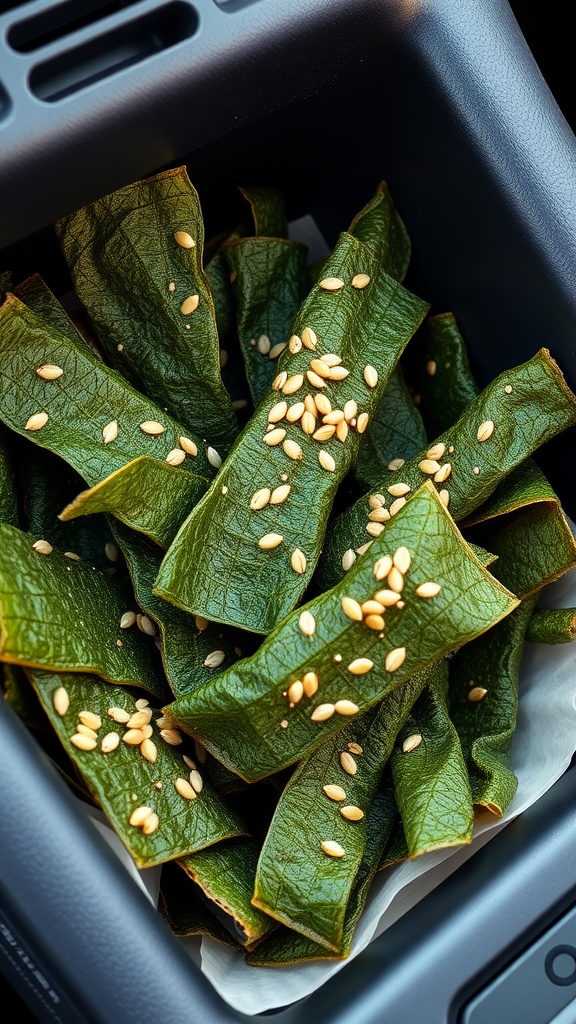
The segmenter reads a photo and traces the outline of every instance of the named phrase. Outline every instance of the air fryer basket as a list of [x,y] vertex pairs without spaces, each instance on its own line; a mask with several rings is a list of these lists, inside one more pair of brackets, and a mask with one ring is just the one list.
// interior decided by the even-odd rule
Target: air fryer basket
[[[161,168],[185,164],[200,194],[209,234],[228,226],[237,184],[275,184],[285,191],[290,219],[311,213],[330,243],[385,178],[414,245],[409,285],[432,304],[432,312],[453,311],[469,346],[473,371],[481,384],[547,346],[576,391],[576,140],[547,89],[506,0],[290,0],[120,0],[99,5],[88,0],[9,2],[0,14],[0,269],[11,269],[17,282],[37,270],[59,295],[71,287],[51,229],[52,221],[105,193]],[[244,1020],[220,1000],[74,804],[69,792],[9,708],[0,705],[0,803],[3,825],[0,871],[0,963],[42,1019],[97,1024]],[[462,1000],[488,977],[497,956],[503,962],[575,897],[576,871],[568,840],[575,829],[573,770],[529,812],[509,827],[308,1002],[277,1014],[283,1024],[318,1018],[323,1021],[414,1021],[416,992],[426,1001],[429,1022],[456,1021]],[[537,455],[569,514],[576,519],[574,429]],[[478,892],[490,877],[499,902],[478,900]],[[436,964],[437,997],[430,995],[430,970]],[[550,868],[565,851],[562,873]],[[37,980],[25,957],[44,977],[47,987]],[[519,892],[513,881],[522,875],[527,885]],[[459,954],[466,934],[468,961]],[[453,971],[439,970],[448,957]]]

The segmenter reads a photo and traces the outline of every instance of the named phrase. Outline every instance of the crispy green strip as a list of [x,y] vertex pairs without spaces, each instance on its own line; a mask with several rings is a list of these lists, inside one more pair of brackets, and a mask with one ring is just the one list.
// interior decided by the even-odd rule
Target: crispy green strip
[[9,437],[8,432],[0,426],[0,522],[7,522],[14,526],[19,525],[19,518],[14,475],[9,455]]
[[[139,455],[147,455],[164,462],[170,451],[179,447],[179,437],[186,432],[161,409],[129,386],[118,373],[104,365],[85,347],[78,344],[43,320],[14,296],[9,295],[0,310],[0,350],[4,370],[0,378],[0,418],[12,429],[64,458],[92,486]],[[196,457],[187,456],[182,466],[207,478],[213,474],[203,441],[191,436],[199,451]],[[36,369],[45,364],[55,364],[64,371],[58,379],[49,381],[37,376]],[[26,430],[28,418],[43,411],[49,417],[42,429]],[[148,421],[159,422],[165,428],[161,436],[150,436],[140,428],[140,424]],[[104,444],[103,429],[113,421],[118,422],[118,436]]]
[[392,375],[387,388],[365,432],[362,436],[354,469],[355,476],[359,483],[367,489],[379,486],[389,473],[388,466],[393,459],[400,458],[406,460],[421,450],[426,444],[427,440],[423,422],[419,410],[415,405],[405,383],[402,371],[399,366]]
[[275,187],[240,186],[239,191],[250,205],[255,235],[271,238],[286,239],[288,235],[288,228],[283,193]]
[[13,294],[41,319],[67,337],[71,342],[82,350],[86,348],[86,342],[65,309],[40,275],[34,274],[13,289]]
[[388,836],[388,829],[392,821],[391,808],[395,809],[392,785],[387,777],[382,781],[373,798],[366,820],[366,834],[364,850],[348,899],[343,926],[341,952],[337,955],[326,947],[285,926],[277,928],[251,951],[246,954],[246,963],[252,966],[271,966],[327,959],[344,958],[350,954],[354,934],[358,920],[363,910],[371,883],[384,850]]
[[210,908],[199,887],[183,880],[183,872],[177,863],[166,863],[162,869],[158,909],[176,936],[183,937],[198,935],[207,935],[226,945],[239,949],[240,945],[232,936],[228,929],[215,914],[214,908]]
[[[77,292],[90,317],[109,360],[133,386],[164,407],[190,431],[203,437],[224,456],[238,431],[230,400],[220,377],[218,341],[214,304],[202,263],[204,228],[198,196],[183,166],[130,184],[56,222],[56,231]],[[177,232],[184,232],[193,243],[190,248],[174,239]],[[185,303],[194,296],[197,306],[188,312]]]
[[0,527],[0,661],[55,671],[83,671],[95,673],[107,681],[128,685],[139,685],[164,700],[167,690],[164,682],[153,639],[138,630],[121,630],[119,624],[122,614],[133,605],[132,591],[125,582],[100,573],[84,562],[71,559],[55,549],[48,555],[37,553],[32,545],[38,538],[3,523]]
[[29,726],[34,729],[46,725],[45,715],[41,708],[37,697],[23,669],[18,666],[5,663],[1,665],[3,696],[6,701],[20,718]]
[[408,850],[402,820],[395,804],[395,815],[392,810],[390,812],[392,819],[389,826],[389,833],[386,845],[377,870],[381,871],[405,860],[408,856]]
[[235,277],[233,288],[236,310],[237,330],[252,398],[256,406],[268,391],[278,371],[278,346],[287,343],[291,326],[307,291],[306,263],[307,249],[302,243],[276,238],[254,237],[233,240],[224,246],[223,253],[230,271]]
[[[259,850],[255,842],[249,839],[232,839],[184,858],[179,862],[189,879],[193,880],[210,900],[228,916],[236,938],[245,948],[250,948],[276,926],[276,922],[252,903]],[[185,881],[182,887],[181,897],[185,899]]]
[[[477,561],[429,482],[421,487],[375,542],[369,554],[357,560],[342,583],[293,612],[277,626],[252,657],[243,659],[214,680],[173,703],[168,711],[205,744],[214,755],[247,781],[254,781],[296,761],[342,728],[346,718],[337,713],[323,721],[312,720],[311,714],[317,706],[349,699],[361,712],[373,705],[411,676],[490,627],[516,607],[517,598],[501,587]],[[341,603],[343,597],[351,597],[361,604],[387,585],[374,579],[373,563],[386,554],[393,555],[401,545],[409,550],[412,560],[403,592],[404,609],[389,608],[383,635],[344,614]],[[317,694],[290,706],[289,687],[312,670],[320,680]],[[442,591],[432,598],[416,597],[415,588],[428,580],[439,583]],[[385,659],[391,652],[405,648],[405,661],[393,671],[385,669]],[[374,664],[365,674],[356,674],[347,667],[361,657]],[[315,628],[312,636],[304,634],[299,623]]]
[[[298,766],[282,793],[260,855],[253,902],[282,923],[341,955],[343,950],[346,909],[364,854],[367,837],[368,813],[385,765],[391,753],[396,736],[428,677],[427,673],[419,673],[386,697],[379,705],[332,737]],[[345,791],[345,800],[331,800],[323,790],[324,785],[337,785]],[[345,851],[341,857],[331,857],[321,848],[324,841],[336,842]],[[356,808],[365,815],[359,820],[350,820],[340,813],[340,808]],[[357,772],[353,775],[345,771],[340,759],[344,752]],[[349,743],[360,745],[362,754],[350,753]]]
[[[435,680],[428,684],[416,702],[398,738],[398,742],[390,760],[397,804],[400,812],[410,857],[415,858],[433,850],[465,844],[471,842],[474,817],[471,792],[467,769],[457,731],[449,718],[446,697],[448,677],[448,662],[444,661],[439,668]],[[417,737],[421,737],[418,747],[404,751],[403,746],[407,741],[417,742]]]
[[[539,446],[576,422],[576,398],[569,389],[557,365],[544,348],[531,359],[501,374],[472,402],[454,425],[398,470],[387,474],[377,491],[389,494],[388,509],[396,499],[390,488],[401,483],[414,490],[428,475],[419,465],[434,445],[444,444],[444,454],[434,461],[441,467],[432,477],[438,489],[448,491],[450,512],[456,521],[464,520],[493,493],[498,483]],[[369,516],[372,510],[369,502],[376,490],[363,497],[334,521],[318,567],[318,582],[323,588],[334,584],[343,576],[342,557],[347,548],[356,549],[370,540]],[[484,441],[478,440],[478,431],[482,426],[488,435]]]
[[420,396],[419,409],[426,424],[429,436],[435,437],[449,429],[477,397],[480,391],[471,372],[465,343],[453,313],[444,313],[427,318],[406,354],[408,369],[415,393]]
[[554,644],[572,642],[576,636],[576,608],[564,608],[560,609],[540,609],[534,612],[529,621],[525,639],[529,643]]
[[[109,708],[120,708],[132,715],[137,712],[136,699],[144,697],[142,690],[132,694],[119,687],[110,686],[91,676],[76,673],[56,674],[35,671],[29,674],[45,710],[62,744],[109,819],[110,823],[140,868],[150,867],[178,857],[182,857],[222,840],[245,833],[244,825],[230,806],[214,792],[206,780],[196,798],[188,800],[175,789],[176,779],[189,780],[190,770],[182,755],[193,756],[192,745],[185,739],[180,745],[171,745],[163,739],[156,721],[158,713],[156,708],[150,720],[153,731],[151,739],[157,753],[153,763],[144,756],[139,746],[123,742],[131,727],[114,721],[107,713]],[[99,716],[102,724],[97,730],[96,746],[91,750],[81,750],[71,743],[82,711],[90,711]],[[159,818],[158,827],[149,834],[129,823],[132,812],[140,806],[149,807]],[[63,686],[69,696],[69,708],[62,716],[54,709],[54,693]],[[107,753],[102,750],[102,740],[111,733],[119,737],[118,747]],[[163,783],[159,790],[154,784],[159,781]]]
[[411,252],[411,243],[404,223],[395,206],[385,181],[381,181],[371,199],[353,220],[349,228],[349,232],[371,250],[387,273],[396,280],[403,281],[409,265]]
[[517,780],[511,768],[509,755],[512,738],[516,726],[518,673],[526,628],[533,611],[536,598],[532,596],[524,601],[506,620],[496,625],[483,640],[474,641],[456,654],[450,665],[450,679],[449,702],[450,716],[458,732],[468,767],[473,801],[501,817],[516,792]]
[[[425,313],[426,305],[380,271],[374,257],[351,236],[343,233],[326,266],[325,273],[347,282],[338,292],[315,287],[302,306],[293,328],[299,336],[305,327],[313,327],[319,339],[315,352],[304,347],[297,355],[285,349],[278,366],[291,377],[302,375],[305,383],[291,394],[271,390],[241,435],[210,489],[183,525],[163,562],[155,590],[159,595],[192,612],[261,633],[269,632],[298,602],[306,588],[321,550],[328,515],[338,484],[353,463],[360,435],[352,428],[343,444],[335,436],[321,442],[306,434],[299,423],[278,422],[275,429],[286,430],[285,441],[301,446],[302,459],[289,458],[282,443],[272,446],[265,443],[270,409],[285,398],[290,406],[318,390],[304,377],[315,357],[327,352],[339,353],[350,376],[331,383],[324,389],[334,408],[342,408],[348,399],[356,399],[359,415],[373,413],[401,351]],[[255,512],[249,507],[253,494],[261,488],[275,489],[287,481],[292,490],[283,504],[270,504]],[[360,291],[348,285],[359,266],[371,275],[370,285]],[[366,364],[371,364],[379,374],[377,387],[368,387],[362,375]],[[273,551],[259,546],[262,537],[273,532],[283,539]],[[304,572],[294,570],[292,560],[296,548],[303,553],[307,565]],[[325,458],[333,459],[334,471],[323,467],[318,459]]]
[[[234,649],[241,641],[239,632],[213,623],[200,622],[200,628],[193,617],[154,595],[152,590],[161,560],[161,554],[155,546],[120,524],[113,524],[112,528],[115,539],[126,560],[139,607],[157,624],[160,637],[160,651],[167,679],[175,696],[181,696],[207,681],[232,664],[238,657]],[[212,667],[212,662],[218,661],[220,652],[223,656],[221,663]]]
[[96,513],[109,513],[130,528],[149,537],[162,548],[167,548],[174,538],[182,522],[207,489],[208,484],[205,478],[147,456],[139,456],[89,489],[80,492],[59,514],[59,520],[68,521]]

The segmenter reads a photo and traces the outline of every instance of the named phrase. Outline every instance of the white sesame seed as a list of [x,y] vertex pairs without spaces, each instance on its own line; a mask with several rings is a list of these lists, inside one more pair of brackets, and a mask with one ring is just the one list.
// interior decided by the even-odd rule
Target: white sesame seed
[[341,600],[342,609],[345,615],[351,620],[361,622],[363,618],[363,614],[362,609],[358,601],[348,596],[344,596]]
[[291,558],[291,565],[294,571],[300,574],[305,574],[307,567],[307,560],[305,554],[300,549],[296,548],[292,553]]
[[117,733],[112,732],[107,734],[102,738],[100,746],[102,753],[106,754],[114,751],[119,746],[120,738]]
[[303,344],[301,338],[297,335],[292,335],[288,343],[288,347],[291,354],[297,354],[302,348]]
[[298,373],[287,378],[282,386],[282,392],[285,394],[294,394],[302,386],[304,379],[303,374]]
[[321,356],[322,361],[329,367],[333,367],[342,364],[342,357],[334,353],[326,353]]
[[446,463],[441,466],[439,470],[435,473],[433,478],[436,483],[444,483],[452,473],[452,467],[450,463]]
[[129,818],[129,824],[134,827],[141,827],[152,812],[151,808],[147,806],[139,806],[133,810]]
[[291,491],[291,486],[288,484],[283,484],[274,489],[270,495],[269,502],[273,505],[282,504],[287,498]]
[[281,421],[285,416],[288,408],[286,400],[275,403],[268,414],[268,423],[275,423]]
[[312,721],[319,722],[323,722],[332,717],[335,711],[335,706],[329,703],[323,703],[325,704],[318,705],[312,712],[310,717]]
[[148,421],[144,421],[138,425],[144,434],[150,436],[160,436],[164,431],[163,425],[157,421],[150,420]]
[[303,459],[303,453],[302,448],[294,440],[287,438],[283,443],[282,447],[286,455],[293,460],[298,461]]
[[304,694],[304,689],[302,681],[296,680],[288,687],[287,695],[290,702],[294,704],[298,703],[302,698]]
[[101,717],[97,714],[88,710],[81,710],[78,715],[78,720],[85,726],[92,730],[96,730],[100,729],[102,723],[101,721]]
[[385,608],[396,606],[400,598],[400,593],[391,589],[384,588],[384,589],[377,591],[374,596],[375,600],[381,604]]
[[418,748],[422,742],[422,736],[416,733],[411,735],[404,740],[402,745],[402,749],[404,753],[408,753]]
[[350,821],[358,821],[364,819],[364,812],[358,807],[354,805],[350,805],[339,808],[340,814],[346,819]]
[[385,667],[387,671],[391,673],[396,671],[404,663],[406,655],[406,651],[405,647],[400,647],[389,652],[385,660]]
[[359,434],[364,433],[368,425],[369,419],[368,413],[364,412],[358,416],[356,425],[356,429]]
[[221,466],[222,462],[222,458],[219,454],[213,447],[209,446],[207,449],[207,458],[209,462],[213,467],[217,469]]
[[43,539],[40,539],[33,543],[32,548],[38,553],[42,555],[47,555],[51,554],[53,550],[53,546],[47,541]]
[[364,379],[368,387],[373,388],[377,385],[378,381],[378,375],[377,371],[374,367],[370,365],[365,365],[363,372]]
[[166,457],[165,461],[172,466],[178,466],[185,460],[186,454],[181,448],[177,448],[171,450]]
[[441,458],[442,458],[445,452],[446,448],[445,444],[441,442],[437,443],[427,450],[427,459],[432,461],[436,461]]
[[341,420],[336,426],[336,436],[338,440],[343,444],[346,440],[348,435],[349,429],[348,424],[345,420]]
[[174,785],[176,790],[180,796],[187,800],[192,800],[196,799],[196,793],[189,781],[180,777],[175,780]]
[[305,636],[311,637],[314,635],[316,628],[316,622],[314,616],[309,611],[305,610],[299,616],[298,624],[301,631]]
[[319,682],[317,674],[310,670],[309,672],[305,673],[302,681],[304,693],[309,698],[313,696],[318,691]]
[[489,439],[492,435],[494,431],[495,426],[493,420],[487,420],[482,423],[478,428],[477,433],[477,438],[479,442],[483,442]]
[[373,542],[374,541],[370,541],[365,543],[356,549],[356,553],[359,555],[363,555],[369,548]]
[[182,736],[175,728],[162,728],[160,731],[161,738],[170,746],[176,746],[182,744]]
[[152,716],[152,709],[149,707],[145,708],[139,709],[132,714],[127,724],[128,728],[142,729],[145,726],[149,724]]
[[136,621],[136,614],[132,611],[126,611],[121,617],[119,625],[121,629],[127,629],[131,627]]
[[319,429],[315,431],[313,435],[313,439],[320,443],[324,442],[328,440],[334,435],[336,428],[333,424],[323,424]]
[[257,345],[258,350],[261,354],[266,355],[270,352],[271,346],[271,342],[269,337],[263,334],[258,338]]
[[70,742],[78,749],[84,751],[91,751],[95,749],[97,745],[97,741],[94,739],[83,735],[78,732],[70,737]]
[[404,546],[400,546],[396,551],[393,557],[393,564],[403,576],[409,571],[411,564],[411,556],[409,550]]
[[369,521],[380,523],[384,523],[390,520],[391,517],[389,511],[385,508],[381,506],[375,508],[370,512],[368,517]]
[[194,247],[196,243],[192,237],[187,231],[181,230],[177,230],[174,234],[174,238],[178,245],[186,249],[190,249]]
[[198,451],[197,446],[194,441],[184,436],[180,436],[179,441],[180,447],[184,450],[187,455],[196,456]]
[[316,373],[323,378],[330,378],[331,369],[329,365],[324,362],[322,358],[311,359],[310,365],[310,369]]
[[64,686],[59,686],[54,692],[52,697],[54,709],[59,716],[64,716],[69,709],[70,701],[68,693]]
[[304,433],[308,435],[312,435],[316,428],[316,418],[310,411],[306,410],[302,415],[301,420],[301,426]]
[[486,695],[488,691],[484,687],[476,686],[471,689],[468,694],[468,699],[472,702],[478,702],[482,700]]
[[331,455],[327,451],[321,450],[318,454],[318,460],[322,468],[328,472],[334,472],[336,467],[335,461]]
[[291,423],[298,422],[303,415],[305,411],[305,406],[303,402],[297,402],[292,406],[288,408],[285,417],[287,421]]
[[280,342],[272,347],[269,353],[269,360],[276,360],[281,354],[287,346],[287,342]]
[[346,794],[343,788],[335,784],[327,784],[323,786],[323,791],[328,798],[336,802],[340,802],[346,800]]
[[345,572],[349,570],[353,564],[357,557],[353,549],[347,549],[347,550],[342,557],[342,567]]
[[264,550],[271,550],[279,546],[283,541],[283,536],[273,532],[271,532],[262,536],[258,541],[258,546]]
[[363,290],[370,282],[370,278],[368,274],[362,273],[358,273],[352,278],[351,283],[352,287],[358,290]]
[[153,764],[156,762],[158,752],[156,745],[150,737],[146,737],[140,745],[139,749],[144,759]]
[[183,302],[181,306],[181,313],[185,315],[189,315],[193,313],[197,308],[199,303],[199,294],[192,294],[186,298]]
[[138,728],[128,728],[121,738],[123,742],[130,746],[139,746],[146,738],[146,736],[142,729]]
[[321,844],[322,851],[329,856],[335,858],[341,858],[345,856],[345,850],[340,844],[335,841],[329,840],[323,840]]
[[335,409],[329,413],[323,416],[322,424],[337,426],[339,422],[343,421],[345,419],[343,410]]
[[302,332],[301,338],[303,346],[310,350],[314,350],[317,346],[318,340],[317,336],[314,330],[310,327],[305,327]]
[[357,772],[357,763],[348,751],[343,751],[340,755],[340,763],[345,772],[353,777]]
[[48,421],[48,413],[43,411],[35,414],[29,417],[25,425],[25,430],[30,431],[37,431],[43,428]]
[[334,710],[339,714],[345,716],[349,716],[357,713],[359,710],[358,706],[351,701],[346,699],[335,701]]
[[322,393],[314,395],[314,400],[318,413],[323,416],[329,414],[332,410],[332,406],[328,396]]
[[325,388],[327,381],[314,371],[309,368],[306,372],[306,376],[310,384],[314,387],[320,389]]
[[448,490],[443,489],[438,492],[440,500],[445,507],[448,507],[450,499],[450,495]]
[[421,471],[427,475],[434,475],[441,468],[439,463],[435,460],[430,458],[422,459],[418,464],[418,466]]
[[354,659],[348,666],[348,671],[355,675],[360,675],[369,672],[373,667],[373,663],[370,659],[362,657],[363,658]]
[[200,794],[203,788],[203,780],[201,775],[199,771],[195,768],[190,771],[189,779],[192,786],[196,793],[196,794]]
[[437,368],[437,363],[433,360],[429,360],[426,365],[426,371],[428,375],[433,376],[436,374]]
[[391,556],[385,555],[380,558],[374,563],[373,574],[376,580],[380,581],[386,578],[393,564]]
[[340,381],[345,379],[349,375],[350,371],[346,368],[339,365],[337,365],[330,368],[329,378],[328,379],[332,381]]
[[136,620],[138,628],[144,633],[150,636],[154,636],[156,633],[156,628],[154,624],[150,618],[146,614],[136,615]]
[[225,658],[225,652],[221,650],[215,650],[208,654],[203,663],[204,667],[211,668],[216,668],[221,665]]
[[349,751],[354,754],[358,755],[362,755],[363,749],[360,744],[354,741],[350,741],[347,745]]
[[43,364],[35,370],[36,374],[41,378],[48,381],[52,381],[57,379],[62,376],[64,372],[62,368],[54,364]]
[[253,510],[259,510],[265,507],[269,502],[271,494],[271,490],[268,488],[259,488],[252,496],[250,503],[250,508]]
[[396,458],[391,460],[387,467],[389,471],[395,471],[401,468],[405,464],[405,460],[402,458]]
[[405,495],[409,493],[411,489],[410,486],[405,483],[396,483],[391,485],[387,488],[388,492],[394,497],[400,497]]
[[146,819],[142,826],[142,830],[143,834],[147,835],[151,834],[157,830],[159,826],[159,819],[158,815],[153,811]]
[[441,587],[438,583],[431,581],[420,584],[415,591],[416,595],[421,598],[431,598],[437,595],[441,591]]
[[130,717],[129,713],[123,709],[118,707],[110,707],[107,711],[107,715],[120,724],[124,724],[127,723]]
[[267,434],[263,438],[265,444],[271,447],[280,444],[286,436],[286,429],[279,427],[274,429],[273,429]]
[[385,523],[379,522],[369,521],[366,526],[366,531],[370,536],[374,537],[378,537],[382,533],[385,528]]
[[406,498],[402,496],[395,499],[395,500],[391,505],[389,510],[392,517],[406,504]]
[[340,290],[345,286],[345,282],[340,279],[336,277],[328,277],[319,282],[319,286],[322,290],[329,291],[336,291]]

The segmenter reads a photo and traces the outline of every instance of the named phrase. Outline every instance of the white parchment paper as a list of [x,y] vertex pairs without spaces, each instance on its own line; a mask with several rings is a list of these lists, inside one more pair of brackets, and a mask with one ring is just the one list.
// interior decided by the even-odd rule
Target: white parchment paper
[[[347,960],[268,968],[247,966],[241,953],[204,936],[201,945],[201,968],[224,1000],[241,1012],[255,1014],[289,1004],[310,994],[337,972],[348,967],[358,953],[487,842],[494,838],[506,824],[540,798],[566,770],[576,749],[576,646],[575,642],[554,646],[526,644],[520,670],[518,723],[512,747],[512,765],[519,781],[516,795],[504,817],[498,820],[488,813],[478,818],[472,843],[460,849],[446,849],[394,866],[379,874],[372,885],[365,909],[356,929],[352,952]],[[576,607],[576,569],[546,589],[540,607]],[[181,939],[196,961],[198,944]]]

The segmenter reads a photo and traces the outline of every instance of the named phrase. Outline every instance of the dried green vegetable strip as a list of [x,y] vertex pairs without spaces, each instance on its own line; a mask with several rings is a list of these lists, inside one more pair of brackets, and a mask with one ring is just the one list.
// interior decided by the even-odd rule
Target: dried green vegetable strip
[[60,674],[34,671],[30,676],[44,708],[61,742],[122,841],[139,867],[149,867],[184,856],[225,839],[244,834],[245,828],[235,811],[215,793],[206,779],[187,763],[193,759],[193,747],[177,730],[165,728],[157,710],[148,704],[142,691],[129,692],[122,688],[103,683],[95,677],[77,673]]
[[525,640],[530,643],[553,644],[572,642],[576,637],[576,608],[563,608],[561,609],[539,609],[534,612],[529,621],[526,633]]
[[55,548],[46,554],[32,546],[41,539],[3,523],[0,527],[0,660],[28,667],[59,671],[86,671],[96,673],[106,680],[126,685],[140,685],[163,700],[167,693],[153,639],[138,630],[120,629],[121,616],[133,605],[133,595],[127,583],[96,571],[88,563],[70,558]]
[[32,728],[41,728],[45,723],[45,716],[37,697],[23,669],[18,666],[10,664],[1,664],[3,697],[21,719]]
[[496,625],[482,641],[474,641],[457,653],[450,665],[449,709],[451,718],[458,732],[468,767],[473,801],[501,817],[516,792],[517,780],[511,768],[509,755],[512,738],[516,726],[518,673],[526,629],[534,608],[536,597],[532,596],[524,601],[506,620]]
[[[327,515],[339,483],[353,462],[361,433],[375,407],[400,354],[425,313],[426,305],[380,271],[374,257],[352,237],[343,233],[326,266],[327,278],[346,282],[334,292],[317,285],[300,308],[293,331],[312,344],[311,328],[319,338],[315,350],[304,346],[296,354],[287,349],[280,358],[277,385],[262,402],[207,493],[183,525],[163,562],[156,588],[158,595],[207,618],[266,633],[293,608],[305,591],[321,549]],[[305,409],[299,422],[277,418],[288,408],[314,399],[330,402],[332,409],[354,413],[339,440],[335,427]],[[319,355],[330,353],[343,362],[328,369],[330,378],[314,377]],[[370,276],[370,283],[361,290],[349,284],[360,270]]]
[[[296,761],[342,728],[347,714],[364,711],[417,672],[490,627],[518,604],[516,598],[500,586],[477,560],[428,481],[419,489],[387,528],[386,535],[375,540],[369,555],[357,560],[337,588],[320,595],[279,623],[257,652],[171,705],[168,712],[192,732],[215,756],[247,781],[254,781]],[[364,603],[381,593],[386,606],[385,628]],[[375,578],[387,557],[395,557],[403,572],[395,564],[386,577]],[[403,591],[399,609],[389,590],[395,586]]]
[[470,782],[458,734],[449,717],[446,698],[448,678],[448,664],[445,660],[439,668],[435,679],[424,688],[399,735],[397,744],[391,758],[391,766],[397,804],[401,815],[409,854],[412,859],[435,849],[467,844],[471,841],[474,817]]
[[449,429],[477,397],[480,391],[471,373],[466,345],[453,314],[448,312],[427,318],[406,354],[407,368],[415,394],[419,399],[418,407],[424,419],[429,435],[434,437]]
[[349,232],[371,250],[389,275],[399,281],[403,281],[409,265],[411,252],[411,243],[404,223],[395,206],[385,181],[381,181],[378,186],[373,197],[351,222]]
[[167,679],[175,696],[180,696],[212,678],[235,661],[238,656],[234,649],[241,639],[237,631],[201,620],[197,623],[193,617],[154,595],[152,589],[162,557],[156,546],[119,524],[113,524],[112,528],[115,539],[126,560],[137,600],[140,607],[158,627],[161,655]]
[[163,549],[169,546],[183,521],[207,489],[208,483],[205,478],[146,456],[139,456],[111,474],[92,487],[77,494],[59,513],[59,518],[66,522],[97,513],[109,513],[125,525],[149,537]]
[[204,230],[198,195],[182,166],[130,184],[56,222],[56,231],[78,295],[88,313],[110,362],[139,390],[167,409],[186,429],[204,438],[224,456],[236,436],[237,426],[229,397],[220,377],[218,337],[213,299],[202,265]]
[[395,812],[390,810],[391,820],[389,826],[389,833],[388,840],[378,867],[378,871],[384,870],[407,859],[408,855],[408,849],[401,817],[394,802]]
[[361,547],[387,523],[386,514],[393,515],[406,496],[426,478],[432,479],[446,501],[454,520],[464,520],[493,493],[498,483],[538,447],[576,422],[576,398],[568,387],[561,372],[547,350],[541,349],[532,359],[501,374],[471,403],[453,426],[400,468],[382,479],[379,492],[387,498],[385,507],[374,509],[378,494],[375,490],[360,499],[350,508],[334,520],[318,568],[318,582],[323,587],[334,585],[343,575],[342,557],[347,550]]
[[282,923],[341,955],[343,950],[346,909],[364,855],[367,838],[369,809],[397,734],[428,678],[428,673],[419,673],[384,699],[379,705],[332,737],[297,767],[281,795],[259,858],[253,902]]
[[[391,781],[387,778],[380,785],[373,798],[366,818],[366,835],[364,851],[348,899],[344,918],[341,951],[337,956],[343,958],[349,956],[357,923],[364,907],[370,886],[386,844],[389,826],[392,820],[390,809],[396,810]],[[252,966],[270,966],[336,958],[334,952],[286,926],[280,926],[245,956],[246,963]]]
[[234,936],[243,947],[250,948],[276,926],[276,922],[252,903],[259,849],[252,839],[232,839],[180,859],[179,863],[184,872],[179,892],[174,891],[174,903],[181,905],[179,910],[173,909],[171,914],[180,916],[193,880],[208,898],[229,917]]
[[254,235],[271,238],[286,239],[288,235],[288,227],[283,193],[278,189],[271,186],[240,186],[239,191],[250,205],[252,217],[254,224]]
[[224,246],[223,253],[230,272],[234,277],[234,290],[237,330],[253,402],[257,405],[269,389],[278,372],[278,356],[289,339],[291,326],[308,289],[306,270],[307,249],[301,243],[282,239],[258,237],[235,239]]
[[34,274],[12,290],[13,294],[41,319],[65,336],[83,351],[87,344],[65,309],[40,275]]
[[537,502],[553,502],[558,504],[559,500],[547,478],[536,462],[531,458],[526,458],[512,473],[501,481],[490,497],[467,517],[463,523],[463,527],[470,527],[480,523],[488,526],[490,520],[495,520],[499,517],[508,515]]
[[354,467],[354,474],[359,483],[367,489],[379,486],[386,477],[389,465],[395,465],[395,459],[407,460],[425,446],[427,438],[420,412],[414,403],[406,385],[401,368],[397,367],[380,402],[361,439],[357,457]]
[[232,936],[229,930],[219,919],[213,909],[210,909],[199,887],[190,884],[183,890],[181,869],[177,864],[167,863],[162,868],[158,908],[174,934],[180,937],[187,937],[195,935],[206,935],[226,945],[239,949],[240,945]]
[[14,474],[9,454],[9,436],[7,431],[0,425],[0,522],[6,522],[17,527],[19,522],[18,506],[16,496]]
[[[40,318],[21,301],[10,294],[0,309],[0,350],[4,369],[0,381],[0,418],[12,429],[61,456],[92,486],[139,455],[148,455],[163,462],[172,451],[181,450],[180,438],[185,435],[183,428],[149,400],[130,387],[118,373],[103,364],[86,348],[81,346]],[[186,455],[180,466],[207,478],[214,474],[206,447],[199,439],[192,436],[190,440],[197,451],[197,456]],[[47,367],[54,379],[38,374]]]

